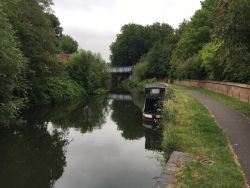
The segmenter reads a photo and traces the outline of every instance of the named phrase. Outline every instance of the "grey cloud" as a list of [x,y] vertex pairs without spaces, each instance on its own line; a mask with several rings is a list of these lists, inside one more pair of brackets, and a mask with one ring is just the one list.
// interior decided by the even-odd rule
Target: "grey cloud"
[[70,9],[72,10],[77,9],[81,9],[87,11],[85,10],[90,10],[98,5],[98,7],[105,7],[109,8],[115,5],[116,0],[73,0],[75,1],[69,0],[54,0],[54,4],[55,4],[59,7],[66,9],[64,10]]
[[79,47],[83,49],[90,50],[96,53],[100,53],[105,60],[108,61],[109,61],[109,56],[110,52],[109,47],[111,43],[115,40],[116,34],[114,33],[97,32],[95,31],[85,29],[84,31],[70,28],[70,29],[65,30],[65,34],[66,33],[70,35],[76,40],[78,41],[79,45]]

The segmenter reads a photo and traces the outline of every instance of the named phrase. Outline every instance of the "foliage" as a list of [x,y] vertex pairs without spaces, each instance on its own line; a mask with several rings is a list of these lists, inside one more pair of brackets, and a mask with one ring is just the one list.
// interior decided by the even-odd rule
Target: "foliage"
[[224,67],[223,74],[223,80],[242,82],[249,82],[250,78],[250,36],[249,32],[250,22],[250,1],[246,0],[242,0],[236,1],[232,0],[224,1],[226,0],[221,0],[219,5],[216,11],[215,28],[214,33],[214,41],[223,41],[219,55],[222,61]]
[[71,37],[68,35],[62,35],[61,40],[60,38],[61,47],[61,51],[67,54],[71,54],[77,52],[78,46],[77,40],[76,42],[72,37]]
[[166,24],[155,23],[152,25],[148,26],[144,26],[136,24],[132,24],[124,25],[121,29],[121,33],[117,35],[116,41],[110,46],[111,52],[111,57],[110,57],[112,65],[119,66],[126,66],[135,65],[141,57],[141,56],[145,54],[153,47],[156,42],[161,42],[169,35],[173,33],[173,29],[170,25]]
[[[2,154],[0,166],[0,172],[2,179],[1,183],[3,187],[18,187],[23,188],[28,187],[45,188],[54,187],[55,183],[63,174],[66,163],[65,148],[68,143],[67,137],[67,132],[54,129],[55,130],[48,130],[47,127],[50,120],[43,122],[34,122],[34,117],[31,118],[33,119],[26,124],[22,123],[17,125],[12,123],[12,126],[1,126],[0,129],[1,133],[0,144]],[[15,181],[11,180],[15,176]],[[36,117],[41,116],[38,113]]]
[[95,93],[96,90],[102,88],[108,88],[110,81],[110,75],[107,70],[107,66],[106,66],[104,61],[101,57],[100,55],[92,53],[93,52],[81,50],[80,49],[79,53],[73,55],[68,63],[68,65],[67,69],[71,78],[84,88],[85,88],[88,93]]
[[[87,91],[92,91],[88,93],[103,94],[110,78],[108,73],[101,57],[93,54],[88,62],[84,62],[87,66],[88,71],[81,69],[82,73],[77,70],[75,74],[72,70],[81,67],[75,62],[68,65],[64,62],[59,62],[56,55],[62,50],[66,53],[72,53],[77,51],[78,45],[70,36],[62,34],[62,28],[58,19],[54,14],[51,8],[53,0],[2,0],[0,6],[0,22],[1,26],[0,31],[1,44],[0,49],[0,58],[1,56],[0,66],[0,122],[6,122],[16,117],[27,101],[26,96],[30,101],[29,106],[45,104],[63,102],[84,96]],[[86,80],[80,82],[81,73],[85,76]],[[69,75],[76,79],[75,82]]]
[[133,68],[132,77],[133,80],[138,81],[146,79],[146,74],[145,76],[147,69],[148,71],[149,64],[145,56],[143,56],[139,61]]
[[140,91],[144,91],[145,87],[145,85],[149,83],[153,83],[157,81],[157,79],[155,78],[150,78],[152,79],[147,79],[140,81],[133,80],[129,80],[129,79],[122,82],[122,87],[127,90],[135,89]]
[[176,67],[176,71],[175,73],[178,78],[183,79],[195,79],[200,80],[198,79],[203,79],[205,75],[204,71],[201,66],[201,56],[198,54],[187,59],[181,64]]
[[17,41],[14,36],[14,32],[6,17],[6,15],[0,6],[0,36],[1,40],[0,51],[0,107],[0,123],[5,123],[14,118],[15,118],[19,111],[23,106],[26,99],[26,85],[24,81],[25,71],[27,65],[27,61],[24,57],[21,51],[19,50]]
[[121,132],[122,137],[129,140],[133,140],[141,138],[145,135],[143,128],[144,129],[142,125],[143,123],[141,118],[137,118],[141,116],[141,109],[133,104],[132,102],[117,101],[113,101],[111,107],[113,109],[111,117],[112,117],[113,121],[117,123],[117,127]]
[[[176,71],[181,70],[184,75],[187,68],[190,72],[190,67],[188,62],[193,62],[192,58],[197,55],[204,45],[210,41],[211,37],[211,32],[214,27],[214,13],[217,6],[219,0],[205,0],[202,4],[202,9],[198,10],[191,19],[191,20],[180,27],[181,31],[179,31],[179,39],[176,47],[174,51],[171,60],[172,66],[172,77],[182,78],[183,78],[183,75],[180,76],[180,74],[175,72]],[[197,71],[185,77],[193,79],[197,78],[201,78],[199,71]],[[196,68],[199,69],[201,67]]]
[[145,77],[148,78],[152,78],[154,77],[160,79],[158,78],[163,78],[168,77],[170,69],[171,69],[170,62],[172,52],[175,46],[175,38],[172,32],[162,43],[159,42],[154,45],[147,54],[145,59],[148,63],[147,64],[147,68],[145,73]]
[[81,98],[86,96],[86,91],[76,82],[68,77],[47,77],[40,80],[39,80],[33,88],[33,92],[31,100],[32,104],[39,105],[43,105],[53,103],[58,103],[65,102],[82,97]]
[[29,78],[32,83],[33,77],[40,77],[43,75],[53,74],[53,65],[57,62],[55,57],[57,50],[58,52],[59,43],[56,31],[53,27],[51,16],[47,16],[52,14],[50,9],[51,1],[45,0],[15,0],[11,1],[7,0],[3,0],[3,7],[11,24],[16,32],[16,36],[20,42],[20,48],[26,58],[30,60],[29,67]]
[[[179,89],[175,88],[175,97],[172,102],[168,102],[164,106],[164,110],[173,112],[175,117],[169,116],[165,124],[166,127],[164,131],[163,148],[167,156],[169,156],[169,152],[176,149],[180,151],[191,153],[194,157],[193,162],[189,163],[178,176],[175,183],[175,187],[244,187],[244,180],[239,167],[234,160],[233,156],[228,146],[228,142],[222,130],[218,126],[208,110],[199,102],[194,98],[183,91]],[[196,159],[200,157],[204,157],[215,162],[211,165],[203,164]]]
[[223,79],[222,75],[224,67],[218,55],[218,53],[222,45],[222,43],[218,43],[210,42],[211,43],[207,43],[200,52],[201,56],[201,63],[202,61],[201,68],[202,66],[205,70],[207,79],[212,80],[221,80]]

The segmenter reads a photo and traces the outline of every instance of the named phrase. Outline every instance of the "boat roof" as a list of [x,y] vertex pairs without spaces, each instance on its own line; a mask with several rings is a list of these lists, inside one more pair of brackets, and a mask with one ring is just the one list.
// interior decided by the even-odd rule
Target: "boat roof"
[[156,88],[165,89],[166,87],[164,84],[160,83],[149,83],[151,84],[146,84],[145,88],[148,89],[152,88]]

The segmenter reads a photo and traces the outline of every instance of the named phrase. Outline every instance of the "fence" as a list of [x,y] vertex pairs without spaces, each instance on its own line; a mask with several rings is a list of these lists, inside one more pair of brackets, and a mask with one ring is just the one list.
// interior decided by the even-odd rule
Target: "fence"
[[220,93],[222,93],[229,96],[237,99],[241,101],[246,102],[250,104],[250,85],[227,82],[208,81],[187,80],[174,80],[173,83],[178,85],[182,85],[195,87],[199,87],[207,89]]

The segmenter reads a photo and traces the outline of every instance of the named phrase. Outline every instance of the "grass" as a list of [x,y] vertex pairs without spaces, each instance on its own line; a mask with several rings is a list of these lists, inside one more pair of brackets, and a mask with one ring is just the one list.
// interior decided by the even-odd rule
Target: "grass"
[[222,130],[218,126],[215,121],[211,116],[209,112],[200,102],[190,95],[180,89],[176,88],[174,90],[175,95],[172,99],[167,101],[164,106],[164,118],[163,122],[166,126],[164,132],[163,147],[167,157],[175,150],[186,152],[193,154],[195,158],[202,157],[214,161],[213,165],[204,164],[196,160],[194,160],[186,165],[186,166],[178,176],[175,183],[176,187],[188,187],[193,188],[215,187],[232,188],[236,187],[239,188],[244,187],[245,184],[243,176],[239,167],[236,163],[228,145],[228,141]]
[[198,91],[215,99],[229,106],[237,111],[241,112],[249,118],[250,118],[250,105],[248,103],[240,101],[236,99],[220,93],[213,92],[213,91],[201,88],[191,88]]

